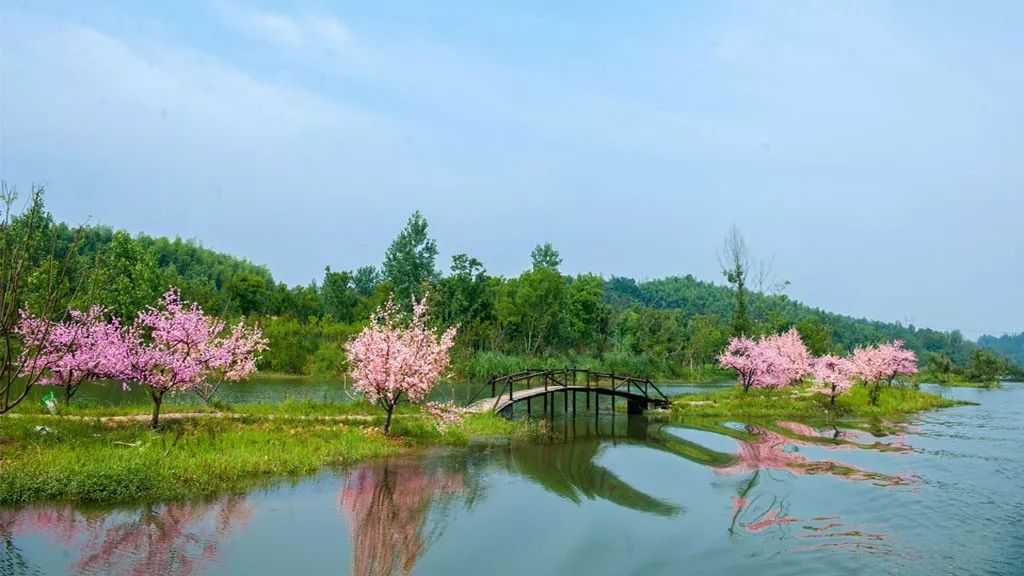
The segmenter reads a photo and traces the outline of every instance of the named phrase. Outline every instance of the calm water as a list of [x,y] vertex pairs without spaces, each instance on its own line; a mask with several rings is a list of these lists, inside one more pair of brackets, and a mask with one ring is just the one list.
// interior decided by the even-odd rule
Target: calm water
[[340,471],[328,471],[294,483],[211,501],[96,510],[49,506],[0,512],[0,533],[7,542],[0,553],[1,573],[268,574],[681,574],[1024,574],[1024,385],[1008,384],[1002,390],[942,389],[942,393],[981,404],[933,412],[894,429],[849,422],[838,426],[789,423],[694,422],[674,423],[620,415],[556,421],[550,440],[520,444],[481,441],[465,449],[409,454]]
[[[257,403],[277,403],[288,400],[300,401],[349,402],[356,398],[350,386],[343,380],[317,377],[259,376],[248,381],[223,384],[216,397],[230,404]],[[83,383],[71,401],[77,405],[95,405],[116,406],[130,404],[148,403],[150,399],[145,388],[136,386],[126,391],[118,382]],[[447,383],[438,386],[432,393],[432,399],[443,400],[453,400],[465,404],[473,394],[481,390],[481,383]],[[676,383],[658,384],[659,389],[669,396],[697,392],[731,384],[725,383],[699,385]],[[166,396],[166,403],[195,404],[202,402],[193,392]],[[38,403],[44,394],[53,390],[59,399],[62,389],[38,386],[32,390],[29,401]],[[487,388],[481,393],[481,397],[489,396],[491,391]]]

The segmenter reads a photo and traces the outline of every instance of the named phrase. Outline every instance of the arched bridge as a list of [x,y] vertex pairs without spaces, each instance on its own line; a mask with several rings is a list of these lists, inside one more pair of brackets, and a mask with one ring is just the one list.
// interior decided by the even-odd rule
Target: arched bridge
[[[521,372],[492,378],[472,396],[467,411],[476,412],[491,411],[509,416],[513,416],[516,404],[525,404],[526,412],[532,415],[534,397],[541,403],[542,413],[555,413],[556,395],[562,395],[563,412],[575,411],[577,404],[577,394],[584,393],[587,410],[591,407],[592,395],[596,412],[601,395],[610,397],[613,412],[616,398],[626,399],[628,413],[638,413],[650,408],[666,408],[670,406],[669,398],[648,378],[618,375],[614,373],[574,368],[556,369],[528,369]],[[490,396],[481,398],[488,391]]]

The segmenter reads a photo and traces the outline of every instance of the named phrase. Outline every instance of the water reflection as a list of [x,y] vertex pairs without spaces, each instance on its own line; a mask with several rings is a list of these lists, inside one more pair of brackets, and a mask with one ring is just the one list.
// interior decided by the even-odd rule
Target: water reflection
[[730,465],[714,467],[716,474],[731,475],[770,469],[783,470],[796,475],[807,475],[824,474],[854,480],[870,481],[881,486],[901,486],[911,484],[916,480],[907,474],[890,475],[869,471],[859,467],[833,460],[812,460],[799,453],[800,446],[813,446],[829,450],[845,450],[856,449],[898,452],[905,452],[913,450],[901,442],[865,444],[847,439],[858,435],[838,428],[827,434],[806,424],[791,422],[778,422],[772,427],[765,425],[747,425],[744,436],[738,436],[739,449]]
[[[507,495],[484,492],[495,478],[513,478],[578,506],[580,518],[588,518],[587,502],[599,499],[630,511],[680,521],[661,524],[672,530],[693,524],[735,540],[749,538],[763,544],[776,541],[783,549],[821,553],[840,550],[860,554],[888,554],[889,539],[882,528],[860,525],[831,514],[857,514],[832,504],[835,494],[852,494],[822,483],[801,483],[801,494],[794,493],[794,477],[821,475],[888,487],[909,485],[917,480],[909,475],[888,475],[831,459],[832,453],[914,451],[899,438],[874,439],[857,430],[790,422],[744,424],[703,421],[671,422],[640,417],[559,420],[546,438],[524,442],[487,442],[449,451],[413,453],[366,463],[332,478],[327,494],[327,507],[317,506],[317,512],[347,522],[352,553],[345,561],[351,574],[369,576],[413,573],[431,547],[450,528],[452,518],[463,518],[486,495],[499,501]],[[192,574],[212,571],[223,561],[229,536],[246,527],[255,510],[239,496],[203,503],[167,504],[108,511],[84,511],[61,505],[0,512],[0,574],[48,573],[54,570],[36,569],[18,547],[24,549],[25,536],[43,536],[53,548],[68,550],[75,558],[68,572],[94,574]],[[626,470],[616,464],[635,456],[608,452],[624,447],[656,452],[640,470]],[[628,472],[651,479],[665,494],[647,493],[623,479]],[[514,504],[535,512],[544,498],[530,498]],[[254,536],[247,553],[261,555],[265,542]],[[508,519],[493,515],[483,526],[495,531]],[[279,519],[267,513],[258,532],[271,529]],[[696,464],[689,473],[679,477],[678,460]],[[304,515],[298,521],[316,526],[323,521]],[[828,491],[821,501],[811,499],[820,490]],[[791,511],[790,498],[801,503]],[[831,457],[814,459],[822,450]],[[289,528],[277,528],[288,539]]]
[[[447,466],[452,462],[424,456],[402,456],[360,466],[344,480],[338,495],[338,505],[348,519],[353,548],[351,574],[358,576],[381,576],[393,574],[411,574],[418,560],[427,549],[443,532],[449,506],[460,497],[470,506],[476,498],[466,497],[477,493],[480,486],[461,471]],[[427,524],[433,512],[435,521]]]
[[4,561],[6,573],[38,573],[22,557],[14,542],[20,536],[43,535],[51,546],[73,550],[78,559],[67,567],[69,572],[84,574],[162,574],[182,576],[205,573],[209,565],[221,557],[221,545],[227,535],[235,529],[246,527],[255,510],[240,496],[233,496],[206,503],[169,503],[113,512],[76,510],[68,506],[35,507],[0,511],[0,533],[6,548]]

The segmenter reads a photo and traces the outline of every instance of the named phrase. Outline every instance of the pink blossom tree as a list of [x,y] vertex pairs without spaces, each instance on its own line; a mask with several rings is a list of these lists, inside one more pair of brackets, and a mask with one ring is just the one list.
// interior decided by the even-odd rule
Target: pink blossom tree
[[785,333],[766,336],[758,340],[747,338],[732,338],[718,359],[721,366],[735,370],[738,376],[738,382],[746,393],[751,387],[773,389],[783,387],[799,381],[810,373],[810,354],[795,329]]
[[408,316],[402,315],[393,301],[389,301],[372,315],[369,325],[345,346],[354,388],[365,395],[368,401],[380,404],[386,411],[384,434],[389,432],[394,409],[404,397],[411,403],[420,403],[444,374],[449,362],[449,351],[453,344],[457,328],[453,326],[443,331],[433,330],[427,326],[428,305],[426,296],[418,302],[414,300],[412,314]]
[[[240,324],[233,327],[225,337],[225,323],[206,315],[197,304],[183,302],[176,288],[171,288],[162,298],[158,306],[149,308],[138,315],[134,324],[126,333],[123,355],[127,359],[123,378],[148,387],[154,404],[151,426],[157,428],[162,400],[165,393],[195,390],[208,401],[221,382],[242,380],[255,372],[259,353],[267,347],[258,328],[247,328]],[[218,378],[218,384],[208,384],[210,378]]]
[[783,386],[797,383],[811,374],[811,366],[812,356],[795,328],[786,332],[765,336],[761,341],[761,346],[768,347],[781,359],[780,372],[779,378]]
[[850,359],[853,365],[853,375],[870,387],[870,400],[873,405],[877,405],[880,389],[880,385],[884,382],[891,385],[899,376],[909,376],[917,373],[916,354],[911,350],[905,348],[902,340],[896,340],[889,343],[857,348]]
[[813,375],[819,386],[815,390],[826,394],[830,399],[830,405],[834,407],[836,397],[850,390],[853,384],[853,363],[848,359],[831,355],[826,355],[813,360]]
[[117,377],[122,371],[123,355],[119,353],[123,345],[122,329],[116,317],[107,322],[105,318],[106,309],[94,305],[87,311],[70,310],[64,320],[56,321],[34,316],[23,311],[17,329],[22,338],[23,345],[20,361],[23,378],[38,375],[38,384],[63,387],[64,393],[64,402],[67,406],[82,382]]

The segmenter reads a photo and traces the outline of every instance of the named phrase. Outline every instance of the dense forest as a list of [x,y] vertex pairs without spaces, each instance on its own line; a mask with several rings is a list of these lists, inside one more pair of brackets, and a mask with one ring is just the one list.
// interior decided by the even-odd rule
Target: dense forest
[[[967,370],[978,361],[979,348],[956,331],[946,332],[832,314],[790,299],[779,288],[747,287],[751,265],[737,230],[726,247],[723,268],[727,284],[717,284],[686,275],[639,282],[629,278],[563,274],[561,256],[551,244],[538,244],[531,254],[532,266],[516,277],[490,276],[481,261],[465,253],[453,256],[447,274],[437,269],[437,242],[429,236],[427,220],[417,211],[387,250],[381,266],[369,265],[348,272],[325,268],[321,281],[294,287],[276,281],[268,268],[206,248],[196,241],[136,236],[101,225],[72,229],[43,211],[37,215],[44,224],[34,232],[58,239],[49,252],[38,259],[69,257],[65,291],[73,307],[102,304],[123,320],[157,299],[168,286],[178,286],[184,297],[219,315],[260,323],[271,344],[261,368],[281,373],[339,375],[346,370],[342,345],[367,322],[371,312],[390,297],[406,306],[415,297],[429,297],[437,324],[459,324],[455,368],[463,377],[475,378],[532,365],[579,365],[663,377],[697,378],[715,374],[714,360],[732,334],[756,335],[796,327],[813,352],[846,351],[863,344],[902,338],[924,361],[949,373]],[[985,340],[986,345],[1021,362],[1019,338]],[[28,278],[28,282],[44,283],[44,278]]]
[[978,344],[983,347],[991,350],[1008,358],[1019,366],[1024,366],[1024,332],[1016,334],[1009,334],[998,336],[984,335],[979,338]]

